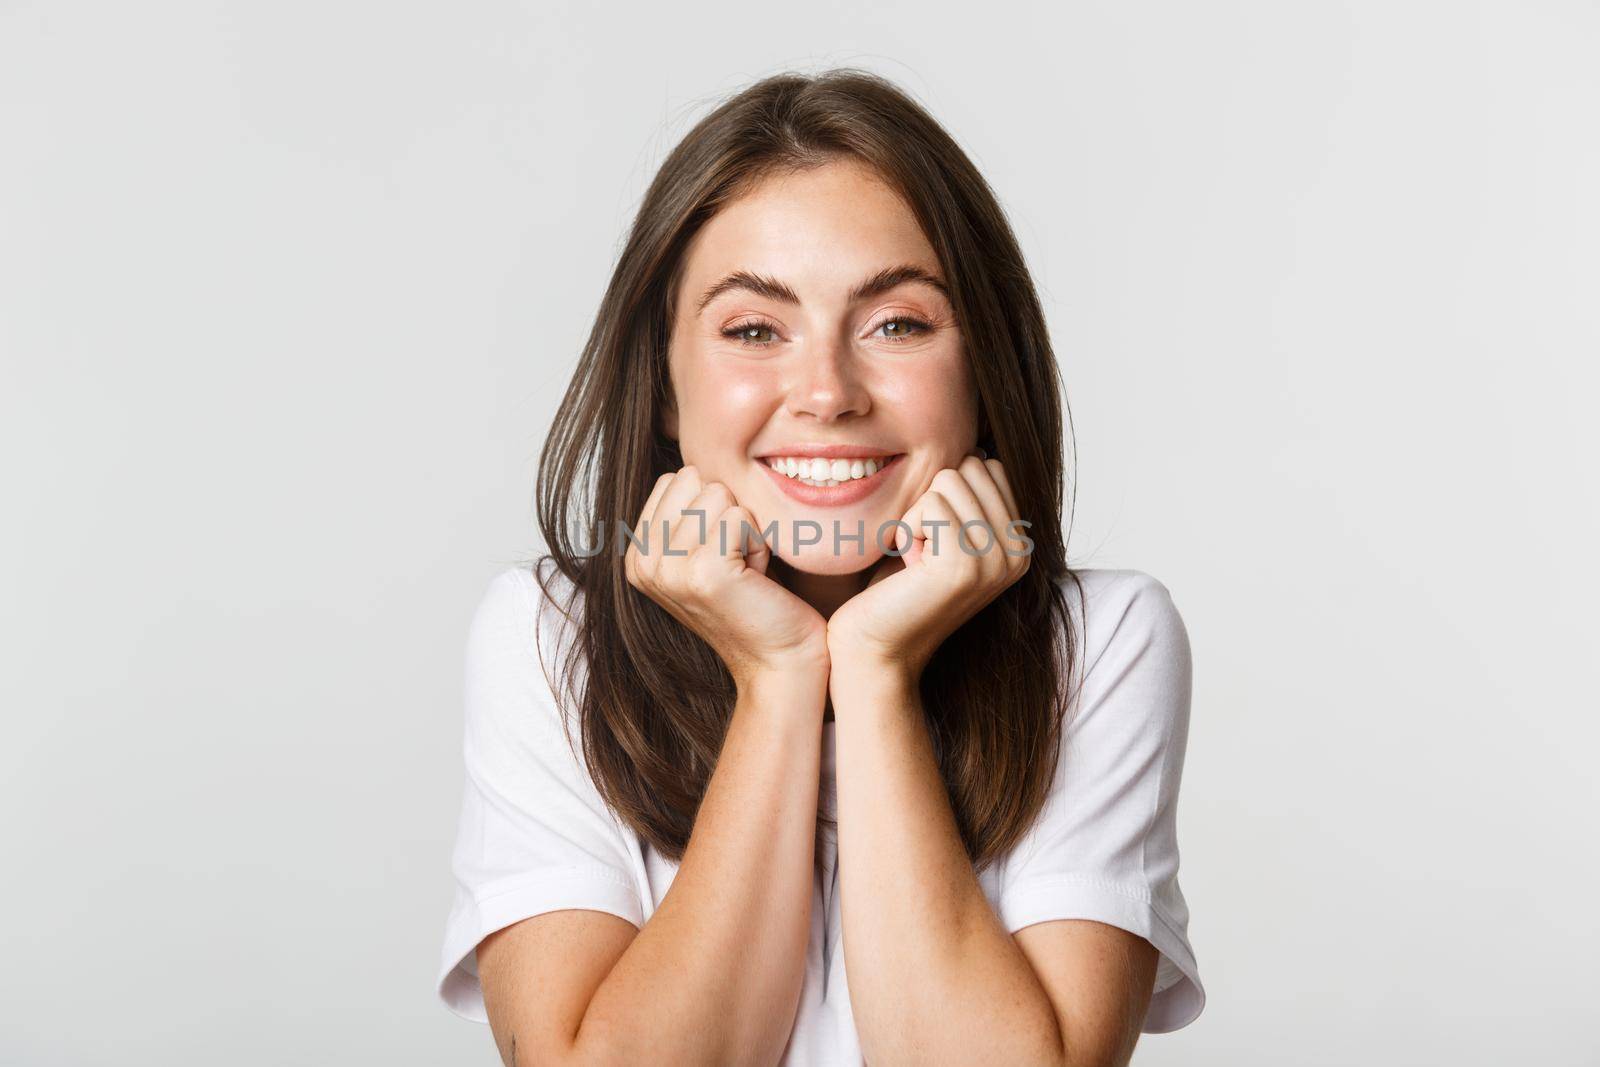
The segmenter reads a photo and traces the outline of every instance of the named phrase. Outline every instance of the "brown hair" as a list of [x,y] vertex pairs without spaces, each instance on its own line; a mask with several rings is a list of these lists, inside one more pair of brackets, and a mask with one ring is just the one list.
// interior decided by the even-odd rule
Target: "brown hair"
[[[556,692],[569,695],[579,712],[585,761],[600,793],[623,820],[664,856],[680,861],[724,738],[736,696],[731,674],[708,644],[628,583],[612,530],[634,522],[658,475],[683,466],[676,443],[662,435],[658,414],[670,388],[667,367],[675,291],[684,249],[700,225],[767,176],[852,157],[871,166],[905,199],[938,256],[978,387],[981,447],[1003,462],[1035,548],[1026,574],[947,639],[922,674],[921,689],[927,724],[964,844],[979,870],[1013,849],[1037,817],[1053,780],[1078,644],[1061,582],[1078,578],[1067,566],[1063,533],[1063,403],[1044,317],[1017,241],[991,189],[959,146],[917,102],[880,76],[846,67],[811,76],[790,72],[765,78],[715,107],[670,152],[646,191],[539,460],[536,510],[549,552],[534,565],[542,589],[556,603],[545,572],[549,561],[575,588],[561,611],[577,629],[570,656],[583,659],[582,683],[569,657]],[[573,518],[588,532],[582,546],[574,542]],[[818,834],[833,821],[819,814]]]

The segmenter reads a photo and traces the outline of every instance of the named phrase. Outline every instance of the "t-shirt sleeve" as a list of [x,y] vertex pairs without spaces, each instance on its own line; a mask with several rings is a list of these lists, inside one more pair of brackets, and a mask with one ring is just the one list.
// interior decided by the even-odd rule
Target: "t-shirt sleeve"
[[1189,912],[1178,882],[1177,802],[1187,739],[1191,692],[1191,649],[1182,619],[1165,585],[1138,571],[1097,572],[1084,589],[1083,666],[1073,672],[1082,681],[1069,711],[1056,778],[1038,820],[1007,860],[997,911],[1009,932],[1051,919],[1092,919],[1133,932],[1151,942],[1160,954],[1155,990],[1140,1030],[1159,1034],[1184,1027],[1199,1015],[1206,999],[1187,932]]
[[544,596],[532,572],[514,568],[502,572],[490,582],[471,621],[465,647],[464,791],[451,865],[457,886],[447,921],[437,992],[448,1008],[466,1018],[487,1023],[476,963],[476,947],[485,936],[528,917],[565,908],[608,912],[639,926],[643,923],[641,899],[623,827],[603,800],[563,730],[563,719],[534,641],[537,627],[547,664],[555,668],[558,611]]

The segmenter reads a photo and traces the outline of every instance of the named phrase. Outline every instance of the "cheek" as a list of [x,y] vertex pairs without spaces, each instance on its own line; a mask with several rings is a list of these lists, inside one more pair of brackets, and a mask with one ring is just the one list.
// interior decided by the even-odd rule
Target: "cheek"
[[771,374],[759,367],[735,366],[718,368],[715,374],[703,370],[685,382],[680,401],[683,416],[680,434],[686,441],[708,450],[724,448],[742,449],[750,436],[761,428],[771,408],[774,380]]
[[886,411],[891,411],[908,440],[923,442],[947,442],[950,450],[958,453],[965,445],[965,438],[974,434],[976,429],[976,400],[970,383],[964,374],[954,369],[949,372],[899,374],[880,382],[879,401]]

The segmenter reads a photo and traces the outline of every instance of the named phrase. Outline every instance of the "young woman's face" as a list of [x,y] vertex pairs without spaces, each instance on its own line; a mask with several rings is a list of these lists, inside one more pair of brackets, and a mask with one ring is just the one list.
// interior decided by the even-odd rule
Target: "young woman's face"
[[[894,541],[894,526],[942,468],[956,466],[975,445],[978,423],[975,385],[935,253],[905,203],[859,162],[837,162],[806,172],[773,178],[719,212],[692,239],[682,267],[669,360],[674,402],[663,413],[664,428],[705,481],[723,482],[764,528],[778,521],[778,555],[809,574],[849,573],[873,564]],[[820,541],[796,549],[795,541],[818,536]]]

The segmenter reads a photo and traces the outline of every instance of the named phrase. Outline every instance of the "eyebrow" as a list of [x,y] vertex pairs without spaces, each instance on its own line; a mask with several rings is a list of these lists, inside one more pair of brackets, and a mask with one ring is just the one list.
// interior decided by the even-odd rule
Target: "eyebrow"
[[[743,270],[731,273],[707,289],[698,302],[696,313],[701,313],[714,298],[731,291],[747,291],[773,300],[794,304],[802,303],[791,287],[778,280]],[[862,281],[850,293],[848,299],[851,303],[881,295],[905,283],[920,282],[936,289],[947,299],[951,298],[947,284],[935,274],[915,265],[903,264],[884,269]]]

